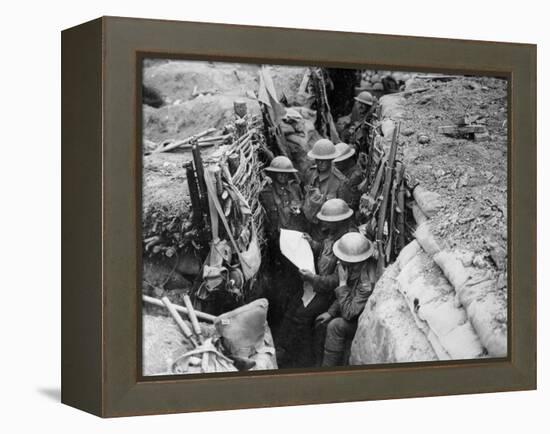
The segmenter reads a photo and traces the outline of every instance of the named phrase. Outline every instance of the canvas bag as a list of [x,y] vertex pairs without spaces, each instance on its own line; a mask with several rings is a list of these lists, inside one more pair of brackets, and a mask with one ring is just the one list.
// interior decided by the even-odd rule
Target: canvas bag
[[265,346],[264,340],[267,326],[267,315],[268,301],[262,298],[240,307],[232,311],[224,313],[216,318],[214,324],[218,333],[223,339],[223,344],[226,350],[234,357],[249,358],[255,354],[262,351]]
[[241,252],[233,236],[230,228],[223,211],[210,175],[207,169],[204,173],[205,182],[207,187],[212,219],[216,221],[216,227],[217,225],[216,213],[222,222],[233,246],[240,260],[242,270],[246,280],[250,280],[259,270],[261,263],[261,258],[259,245],[255,226],[253,220],[250,220],[251,228],[251,238],[248,249],[243,252]]

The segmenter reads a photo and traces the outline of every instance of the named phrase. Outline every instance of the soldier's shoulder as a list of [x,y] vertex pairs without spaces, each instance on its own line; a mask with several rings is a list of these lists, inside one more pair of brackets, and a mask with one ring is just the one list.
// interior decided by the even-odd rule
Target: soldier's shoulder
[[300,188],[300,184],[296,179],[292,179],[290,180],[289,181],[289,186],[292,188]]
[[337,178],[343,182],[347,182],[347,178],[340,170],[333,166],[332,171],[332,172],[336,178]]

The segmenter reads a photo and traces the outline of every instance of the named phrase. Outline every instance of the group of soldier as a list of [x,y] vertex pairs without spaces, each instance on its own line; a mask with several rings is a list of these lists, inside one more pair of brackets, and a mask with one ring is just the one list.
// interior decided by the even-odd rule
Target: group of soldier
[[[372,292],[376,280],[374,243],[358,227],[358,210],[364,173],[361,161],[362,155],[358,150],[355,123],[350,120],[344,135],[350,142],[335,144],[326,138],[318,139],[306,155],[314,165],[296,165],[303,170],[298,170],[287,156],[276,156],[265,169],[271,181],[259,196],[266,213],[266,227],[273,281],[267,296],[270,303],[269,322],[273,330],[279,367],[290,368],[321,366],[335,366],[346,364],[349,345],[355,333],[358,318]],[[316,273],[296,268],[280,253],[279,238],[281,229],[300,231],[311,247],[315,259]],[[372,109],[373,101],[363,94],[356,97],[361,115],[358,119],[363,122]],[[315,295],[307,304],[303,302],[303,287],[307,284],[313,288]]]

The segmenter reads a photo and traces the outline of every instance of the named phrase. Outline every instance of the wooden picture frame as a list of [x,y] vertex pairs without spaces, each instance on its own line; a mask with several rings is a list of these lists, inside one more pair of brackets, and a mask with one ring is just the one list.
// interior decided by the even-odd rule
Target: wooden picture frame
[[[534,45],[214,24],[105,17],[62,31],[62,402],[103,417],[277,406],[534,389],[536,385],[536,49]],[[509,355],[506,359],[350,367],[331,370],[240,373],[222,376],[211,374],[189,378],[143,378],[138,369],[140,297],[139,291],[141,235],[140,206],[141,131],[138,127],[140,102],[138,65],[145,53],[187,59],[350,67],[373,66],[381,68],[418,71],[493,74],[509,78],[508,222],[509,320]]]

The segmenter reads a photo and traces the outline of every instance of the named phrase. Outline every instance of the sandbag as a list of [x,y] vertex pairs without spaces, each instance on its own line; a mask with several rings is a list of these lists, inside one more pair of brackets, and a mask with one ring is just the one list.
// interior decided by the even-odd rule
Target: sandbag
[[420,208],[423,213],[429,218],[433,217],[440,209],[443,205],[441,198],[441,196],[437,193],[426,190],[426,189],[419,185],[414,188],[413,192],[413,196],[417,204]]
[[426,253],[433,255],[439,252],[441,249],[432,232],[428,220],[418,226],[414,233],[416,239]]
[[382,134],[385,137],[392,137],[394,129],[396,128],[395,123],[393,120],[389,119],[385,119],[381,122],[381,126]]
[[454,287],[458,300],[467,312],[470,322],[477,333],[482,344],[490,356],[497,357],[507,357],[507,300],[506,293],[498,289],[496,277],[488,270],[480,270],[473,267],[465,267],[456,253],[443,251],[434,255],[434,260]]
[[406,264],[413,258],[423,250],[417,240],[413,240],[402,249],[397,257],[396,262],[398,265],[399,269],[403,269]]
[[431,344],[424,333],[417,327],[404,298],[398,290],[396,278],[399,273],[399,267],[394,263],[387,268],[382,276],[378,281],[371,296],[358,320],[358,327],[352,343],[350,358],[350,364],[354,365],[430,361],[439,360]]
[[420,252],[405,265],[397,279],[399,289],[407,300],[410,309],[420,329],[425,333],[441,360],[450,359],[470,359],[483,357],[484,349],[469,320],[466,311],[454,303],[455,294],[453,288],[433,261],[426,253]]
[[222,338],[224,347],[232,356],[242,358],[249,358],[261,351],[265,346],[264,339],[267,327],[267,315],[268,301],[265,299],[258,299],[248,304],[221,315],[214,322],[217,331]]

